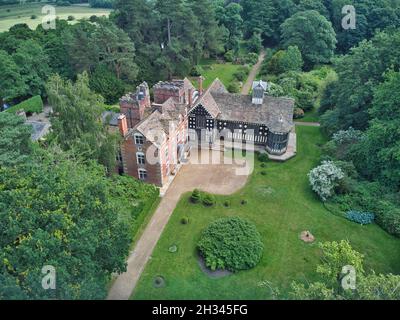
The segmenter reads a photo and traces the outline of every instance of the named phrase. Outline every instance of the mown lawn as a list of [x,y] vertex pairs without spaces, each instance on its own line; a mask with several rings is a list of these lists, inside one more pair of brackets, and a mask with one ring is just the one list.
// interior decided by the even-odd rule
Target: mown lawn
[[[204,70],[203,77],[205,77],[204,86],[205,89],[209,87],[213,81],[218,77],[227,88],[233,80],[234,82],[234,73],[240,69],[242,65],[237,65],[230,63],[219,63],[212,59],[202,59],[200,64]],[[195,78],[192,79],[193,84],[197,86],[197,83]]]
[[[46,14],[42,14],[42,9],[47,3],[27,3],[23,4],[0,6],[0,32],[6,31],[15,24],[26,23],[30,28],[34,29],[42,22],[42,18]],[[56,6],[56,16],[61,19],[66,20],[70,15],[75,17],[75,20],[70,23],[76,23],[78,19],[87,18],[93,15],[100,16],[108,16],[112,9],[92,8],[88,6],[80,5],[72,5],[70,6],[62,7]],[[31,19],[31,15],[36,15],[37,19]]]
[[304,117],[300,119],[296,119],[295,121],[300,122],[319,122],[320,119],[319,118],[318,110],[315,108],[314,108],[310,111],[306,112]]
[[[316,127],[298,127],[298,156],[286,163],[276,163],[268,162],[265,170],[257,161],[255,170],[246,187],[241,191],[231,196],[219,196],[217,206],[211,209],[188,203],[189,194],[185,195],[180,201],[162,235],[131,299],[270,299],[271,295],[268,289],[259,285],[263,281],[267,280],[272,285],[278,287],[283,295],[287,296],[291,281],[315,280],[315,269],[320,257],[320,252],[317,246],[318,242],[348,239],[354,248],[364,254],[367,267],[383,273],[400,273],[400,240],[389,235],[376,225],[360,226],[328,212],[310,189],[307,178],[308,171],[318,163],[320,154],[320,145],[325,141]],[[262,260],[254,269],[218,279],[211,279],[201,271],[198,264],[196,245],[202,231],[211,222],[224,216],[242,216],[254,222],[262,236],[265,247]],[[302,243],[299,239],[299,233],[307,229],[316,236],[317,242],[310,245]],[[167,282],[165,288],[153,288],[153,278],[159,275],[163,276]],[[189,225],[182,225],[179,220],[186,215],[191,219]],[[179,247],[177,253],[169,253],[168,249],[173,243]],[[225,208],[222,203],[226,200],[231,202],[230,208]],[[241,199],[246,199],[248,204],[240,205]],[[266,176],[259,174],[263,170],[267,172]]]

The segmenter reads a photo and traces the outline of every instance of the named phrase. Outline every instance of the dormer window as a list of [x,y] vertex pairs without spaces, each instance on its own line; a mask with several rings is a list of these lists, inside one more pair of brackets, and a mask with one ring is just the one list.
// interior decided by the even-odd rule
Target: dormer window
[[264,100],[264,96],[267,89],[267,83],[261,80],[259,81],[255,81],[253,84],[253,90],[252,99],[252,103],[258,105],[262,105]]
[[139,134],[135,134],[134,136],[135,142],[136,145],[140,145],[140,146],[144,144],[144,139],[143,135]]

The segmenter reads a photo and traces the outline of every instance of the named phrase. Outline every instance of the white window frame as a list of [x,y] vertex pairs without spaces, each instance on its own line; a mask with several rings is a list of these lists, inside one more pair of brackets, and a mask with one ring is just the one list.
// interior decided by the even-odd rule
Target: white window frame
[[[144,165],[146,164],[146,160],[145,155],[143,152],[137,152],[136,155],[137,164],[140,165]],[[139,159],[143,159],[143,163],[139,160]]]

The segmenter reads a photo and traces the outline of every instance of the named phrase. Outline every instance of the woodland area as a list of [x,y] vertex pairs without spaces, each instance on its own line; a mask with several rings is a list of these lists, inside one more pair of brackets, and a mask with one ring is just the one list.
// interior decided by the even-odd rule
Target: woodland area
[[[45,141],[31,143],[30,130],[19,117],[7,112],[0,112],[0,239],[0,298],[47,299],[104,299],[110,274],[125,271],[125,260],[139,221],[148,214],[158,195],[156,188],[122,176],[115,175],[113,171],[119,140],[118,136],[109,132],[100,120],[102,112],[116,103],[121,96],[143,81],[153,84],[158,81],[179,77],[201,75],[201,59],[209,59],[241,65],[253,60],[263,48],[268,53],[259,77],[270,81],[270,95],[293,97],[296,102],[296,118],[312,113],[329,142],[322,145],[320,176],[310,178],[312,186],[327,208],[339,208],[343,212],[373,214],[376,223],[390,234],[400,238],[400,2],[396,0],[249,0],[234,1],[214,0],[99,0],[89,2],[91,6],[114,8],[109,17],[93,17],[78,21],[57,20],[55,29],[45,30],[40,24],[34,31],[25,24],[18,24],[0,34],[0,107],[15,105],[37,95],[53,107],[52,131]],[[43,260],[59,268],[59,281],[64,284],[50,295],[39,289]],[[342,24],[344,5],[355,5],[357,21],[355,29],[344,29]],[[338,173],[335,180],[323,181],[327,175],[325,169]],[[298,285],[296,295],[306,297],[305,288]],[[70,0],[57,4],[65,6],[86,1]],[[2,0],[0,5],[15,4],[14,0]],[[324,298],[318,287],[313,298]]]

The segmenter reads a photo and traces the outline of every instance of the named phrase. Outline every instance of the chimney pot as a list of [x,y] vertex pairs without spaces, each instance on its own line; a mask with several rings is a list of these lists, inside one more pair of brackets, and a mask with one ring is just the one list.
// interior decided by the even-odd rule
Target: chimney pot
[[204,77],[202,76],[201,75],[198,79],[199,89],[199,91],[200,97],[203,93],[203,83]]
[[188,102],[189,106],[191,106],[193,102],[193,90],[194,89],[190,88],[188,90]]

